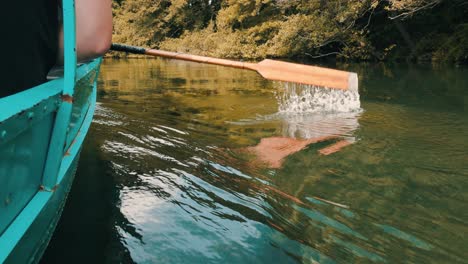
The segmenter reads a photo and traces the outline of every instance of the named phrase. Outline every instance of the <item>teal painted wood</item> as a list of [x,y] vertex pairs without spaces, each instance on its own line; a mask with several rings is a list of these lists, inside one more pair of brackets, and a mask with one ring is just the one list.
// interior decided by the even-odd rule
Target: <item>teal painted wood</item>
[[[89,100],[91,89],[88,89],[93,86],[96,79],[97,72],[94,74],[90,74],[86,75],[82,78],[78,79],[75,86],[72,109],[68,130],[66,141],[65,143],[67,146],[71,144],[74,139],[73,135],[76,135],[77,131],[82,120],[86,113],[86,110],[91,102]],[[93,65],[86,64],[78,67],[77,73],[82,72],[86,72],[91,71],[91,69],[87,69]]]
[[57,114],[52,134],[52,140],[50,144],[46,165],[43,176],[43,189],[51,190],[55,187],[57,180],[57,175],[64,152],[64,147],[72,111],[72,105],[74,93],[76,76],[76,65],[77,61],[76,54],[76,34],[75,9],[74,0],[64,0],[62,9],[63,11],[64,43],[64,88],[62,96],[62,103]]
[[64,75],[65,87],[63,93],[67,95],[73,96],[75,86],[77,57],[76,50],[76,27],[75,4],[75,0],[63,0],[62,3],[63,17],[64,39]]
[[63,77],[46,83],[26,91],[0,99],[0,161],[0,263],[35,263],[39,260],[51,237],[61,213],[72,184],[82,144],[92,121],[96,99],[96,87],[101,59],[97,59],[76,68],[74,0],[63,0],[64,21],[65,71]]
[[[38,112],[31,109],[21,115],[1,125],[4,131],[9,131],[10,137],[0,145],[0,196],[3,204],[0,207],[0,235],[6,228],[20,211],[38,191],[38,186],[42,185],[41,174],[36,172],[43,171],[47,155],[48,143],[50,140],[50,132],[53,125],[53,113],[44,113],[42,116],[38,115],[34,116],[36,122],[29,121],[27,115]],[[47,104],[47,99],[43,104]]]
[[[12,193],[11,200],[8,206],[0,207],[0,214],[2,219],[6,214],[13,215],[13,219],[8,223],[4,225],[4,230],[0,232],[0,263],[29,263],[38,261],[50,238],[57,222],[73,179],[81,147],[92,121],[96,98],[96,84],[101,58],[88,64],[80,66],[77,70],[77,79],[76,96],[86,97],[86,103],[82,104],[84,113],[80,118],[76,118],[74,126],[77,128],[74,133],[69,135],[73,140],[65,147],[66,153],[62,158],[57,176],[57,183],[54,190],[40,189],[42,179],[32,170],[26,170],[23,176],[0,174],[0,194]],[[0,149],[9,144],[20,144],[18,140],[23,139],[22,135],[27,134],[31,131],[38,130],[38,126],[32,125],[23,130],[17,137],[11,138],[0,143]],[[6,127],[19,127],[14,124],[21,121],[20,116],[27,115],[23,110],[23,114],[15,115],[0,123],[0,131]],[[25,183],[15,188],[6,190],[5,183],[19,178],[34,179],[34,181],[20,181]],[[52,130],[53,122],[48,119],[48,115],[44,113],[42,117],[38,114],[36,124],[48,123],[51,127],[43,129],[44,136],[46,130],[50,134]],[[2,155],[0,160],[23,160],[22,154],[16,150],[8,154]],[[39,147],[34,147],[33,141],[41,141],[33,135],[24,145],[29,145],[29,152],[35,158]],[[36,106],[42,109],[46,105],[56,105],[55,97],[48,97]],[[28,197],[18,201],[18,195],[24,192],[29,189]],[[33,158],[35,166],[41,162],[45,162],[45,158],[41,160]],[[0,99],[0,104],[4,104],[9,98]],[[40,90],[40,86],[31,90]],[[12,208],[16,208],[16,215]],[[60,83],[53,80],[51,83]],[[33,186],[28,189],[24,186]],[[43,94],[47,97],[47,91]]]

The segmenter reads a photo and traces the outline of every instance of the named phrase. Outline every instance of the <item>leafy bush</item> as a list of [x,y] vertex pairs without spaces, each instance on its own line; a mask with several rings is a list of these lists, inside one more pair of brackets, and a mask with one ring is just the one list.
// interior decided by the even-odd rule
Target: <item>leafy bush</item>
[[301,57],[318,58],[331,56],[336,58],[366,60],[381,60],[389,57],[414,59],[428,56],[435,60],[466,60],[467,22],[466,0],[271,0],[121,0],[114,3],[115,27],[113,41],[169,50],[210,56],[251,60],[268,57],[295,58]]

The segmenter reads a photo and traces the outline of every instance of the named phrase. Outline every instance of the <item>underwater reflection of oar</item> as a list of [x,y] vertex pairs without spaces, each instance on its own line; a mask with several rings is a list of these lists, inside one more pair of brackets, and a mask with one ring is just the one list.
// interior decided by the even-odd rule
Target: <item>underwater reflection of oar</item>
[[211,64],[256,71],[265,78],[271,80],[303,84],[329,88],[357,91],[358,87],[358,78],[356,73],[300,64],[290,63],[279,61],[266,59],[258,63],[249,63],[194,55],[143,48],[121,44],[113,43],[110,50],[120,51],[137,54],[143,54],[147,55],[202,63]]

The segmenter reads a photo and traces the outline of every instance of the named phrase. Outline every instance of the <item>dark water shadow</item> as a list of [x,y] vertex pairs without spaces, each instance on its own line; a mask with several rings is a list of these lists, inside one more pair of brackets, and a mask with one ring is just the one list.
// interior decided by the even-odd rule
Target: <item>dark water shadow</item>
[[91,132],[83,147],[80,161],[73,185],[60,220],[40,263],[134,263],[128,251],[121,243],[115,228],[113,215],[118,211],[115,207],[115,203],[118,198],[118,192],[109,173],[110,162],[100,158],[97,146],[92,140],[93,133]]

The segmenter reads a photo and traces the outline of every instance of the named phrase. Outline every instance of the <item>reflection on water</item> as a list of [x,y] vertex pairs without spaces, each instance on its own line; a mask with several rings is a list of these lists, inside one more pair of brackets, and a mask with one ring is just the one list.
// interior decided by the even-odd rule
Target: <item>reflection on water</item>
[[258,116],[253,119],[247,119],[236,121],[231,121],[226,123],[240,126],[253,125],[262,126],[263,123],[276,122],[281,124],[281,136],[293,138],[308,139],[329,136],[334,136],[345,137],[351,139],[355,130],[360,126],[358,120],[362,112],[360,111],[351,111],[353,112],[329,113],[283,113],[279,112],[271,115],[263,116]]
[[[72,193],[63,218],[44,259],[43,263],[66,262],[214,263],[466,263],[468,182],[467,154],[468,122],[466,115],[467,70],[462,68],[438,69],[361,65],[342,65],[361,73],[361,111],[299,114],[281,111],[280,89],[251,72],[191,63],[161,60],[106,60],[102,67],[99,103]],[[81,233],[86,234],[86,239],[74,239]]]
[[354,131],[359,127],[358,119],[361,112],[347,112],[345,113],[327,113],[323,114],[319,113],[309,114],[280,115],[283,123],[283,135],[290,137],[307,139],[316,137],[329,136],[329,135],[353,138]]

